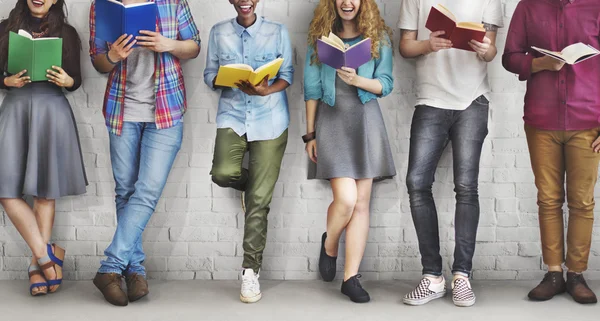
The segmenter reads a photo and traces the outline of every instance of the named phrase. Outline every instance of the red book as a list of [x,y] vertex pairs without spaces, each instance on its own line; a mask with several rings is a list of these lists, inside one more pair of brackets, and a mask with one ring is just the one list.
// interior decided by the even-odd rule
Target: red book
[[439,4],[431,8],[425,27],[433,32],[438,31],[445,31],[445,35],[440,36],[453,42],[453,48],[471,51],[475,51],[468,45],[471,40],[475,40],[482,43],[486,33],[486,31],[483,25],[484,24],[471,22],[457,22],[455,16],[446,8],[440,4]]

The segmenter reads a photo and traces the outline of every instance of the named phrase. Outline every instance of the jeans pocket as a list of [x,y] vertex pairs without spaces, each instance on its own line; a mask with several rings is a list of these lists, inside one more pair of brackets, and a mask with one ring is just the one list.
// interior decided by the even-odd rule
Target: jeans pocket
[[489,101],[484,95],[480,95],[480,96],[476,98],[473,102],[474,103],[479,104],[477,105],[487,106],[489,105]]

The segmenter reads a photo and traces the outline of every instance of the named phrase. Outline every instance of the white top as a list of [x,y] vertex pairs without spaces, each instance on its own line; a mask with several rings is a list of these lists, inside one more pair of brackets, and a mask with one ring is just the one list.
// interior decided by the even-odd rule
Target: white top
[[[443,50],[416,58],[417,62],[417,105],[426,105],[443,109],[462,110],[468,108],[475,99],[490,92],[487,74],[487,63],[479,59],[474,52],[456,49]],[[431,7],[436,5],[441,4],[451,11],[459,22],[472,22],[492,24],[503,28],[503,13],[500,0],[402,0],[398,29],[414,30],[418,32],[417,40],[428,40],[431,32],[425,26]]]

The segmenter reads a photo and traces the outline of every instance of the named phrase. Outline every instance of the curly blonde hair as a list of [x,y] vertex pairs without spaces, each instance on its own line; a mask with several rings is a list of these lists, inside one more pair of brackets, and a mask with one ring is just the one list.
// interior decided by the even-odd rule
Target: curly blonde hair
[[[393,33],[392,29],[386,25],[384,19],[381,17],[379,9],[374,0],[360,0],[361,4],[357,15],[355,19],[359,33],[365,38],[370,38],[372,43],[371,46],[371,54],[373,58],[379,58],[379,50],[380,44],[392,46],[391,41]],[[320,0],[320,1],[314,12],[314,16],[309,26],[308,39],[308,44],[314,48],[314,52],[311,58],[311,64],[318,63],[316,40],[323,36],[327,36],[331,32],[335,33],[342,31],[342,22],[336,7],[336,0]]]

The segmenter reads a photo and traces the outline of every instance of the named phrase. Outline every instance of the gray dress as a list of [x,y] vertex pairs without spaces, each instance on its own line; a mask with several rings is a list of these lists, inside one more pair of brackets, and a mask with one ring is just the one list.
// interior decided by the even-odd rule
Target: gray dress
[[358,95],[357,88],[346,84],[336,76],[336,91],[335,106],[330,106],[322,102],[318,105],[316,119],[317,165],[310,160],[309,179],[351,178],[356,179],[372,178],[378,180],[390,178],[396,175],[396,171],[384,121],[378,102],[374,99],[363,105]]
[[64,196],[82,194],[86,192],[87,180],[75,120],[69,103],[60,88],[48,82],[35,82],[20,88],[11,88],[0,106],[0,198],[19,198],[26,194],[42,198],[55,199]]

